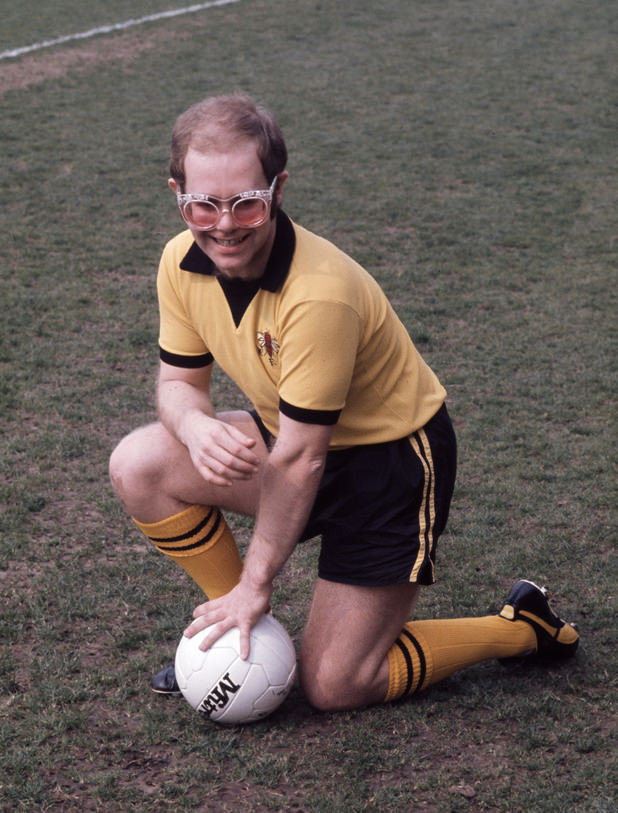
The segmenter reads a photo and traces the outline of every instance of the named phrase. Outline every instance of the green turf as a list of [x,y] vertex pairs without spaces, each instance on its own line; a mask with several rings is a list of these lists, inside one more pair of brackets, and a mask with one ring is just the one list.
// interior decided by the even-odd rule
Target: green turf
[[104,3],[94,1],[72,0],[20,0],[19,3],[4,3],[2,10],[2,28],[0,32],[0,51],[10,51],[55,39],[84,33],[96,28],[106,27],[151,15],[155,15],[173,9],[188,8],[202,3],[182,2],[175,3],[170,0],[108,0]]
[[[610,0],[500,3],[458,0],[248,0],[240,3],[113,35],[0,62],[2,230],[0,366],[0,810],[127,811],[614,811],[615,807],[616,425],[616,112],[618,12]],[[514,580],[522,576],[548,584],[563,615],[579,624],[583,643],[575,662],[558,669],[475,667],[407,703],[342,714],[316,714],[297,688],[278,714],[250,728],[226,730],[204,724],[185,704],[160,700],[146,690],[151,673],[168,662],[199,591],[144,543],[109,492],[107,456],[123,433],[154,417],[157,321],[154,278],[161,247],[181,226],[167,182],[168,137],[176,114],[206,94],[244,89],[275,109],[291,150],[285,208],[297,221],[329,237],[363,263],[381,283],[420,349],[445,384],[459,439],[460,467],[452,515],[439,551],[438,584],[425,592],[417,613],[427,618],[494,612]],[[4,11],[0,49],[10,48],[162,10],[170,3],[19,3]],[[299,642],[315,569],[315,545],[296,552],[278,582],[274,611]],[[244,404],[221,375],[217,378],[218,405]],[[251,527],[230,517],[243,545]]]

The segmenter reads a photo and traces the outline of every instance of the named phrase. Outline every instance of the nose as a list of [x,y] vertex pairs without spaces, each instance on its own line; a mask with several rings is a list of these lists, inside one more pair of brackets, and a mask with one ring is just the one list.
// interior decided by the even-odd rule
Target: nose
[[220,209],[220,215],[216,227],[217,229],[225,231],[230,231],[236,229],[236,224],[232,215],[231,207],[225,207]]

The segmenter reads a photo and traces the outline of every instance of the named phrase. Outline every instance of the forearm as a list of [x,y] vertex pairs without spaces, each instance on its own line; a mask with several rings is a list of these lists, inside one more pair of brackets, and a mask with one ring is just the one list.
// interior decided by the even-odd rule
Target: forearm
[[312,509],[323,472],[333,427],[300,423],[280,414],[279,436],[273,449],[261,465],[258,506],[255,528],[245,559],[243,570],[239,584],[225,596],[205,603],[194,610],[195,620],[185,632],[190,636],[209,625],[217,623],[216,627],[201,643],[201,648],[206,649],[227,629],[237,625],[240,629],[241,657],[248,658],[250,629],[270,605],[274,579],[290,556],[304,529]]
[[253,536],[245,560],[243,579],[257,587],[272,583],[293,551],[307,523],[315,498],[324,467],[324,454],[313,457],[301,457],[290,460],[278,454],[276,446],[263,469],[259,507]]
[[159,381],[157,389],[157,406],[159,418],[168,431],[182,443],[187,445],[186,429],[189,422],[205,415],[209,417],[215,417],[215,410],[207,393],[193,385],[183,381]]
[[233,481],[251,479],[258,471],[259,459],[252,450],[256,442],[255,438],[245,434],[231,422],[227,423],[217,416],[209,395],[212,364],[202,368],[185,370],[170,366],[162,362],[157,390],[157,405],[161,422],[172,435],[185,446],[198,473],[207,481],[214,485],[231,486]]

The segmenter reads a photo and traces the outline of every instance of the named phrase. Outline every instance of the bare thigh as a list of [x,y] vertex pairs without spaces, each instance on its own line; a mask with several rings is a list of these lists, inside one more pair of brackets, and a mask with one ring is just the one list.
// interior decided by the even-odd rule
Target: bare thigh
[[388,683],[388,666],[386,655],[409,617],[418,592],[418,586],[414,584],[369,587],[341,584],[318,579],[303,639],[300,670],[303,687],[309,699],[316,707],[331,710],[357,707],[384,701]]
[[[237,480],[230,486],[217,486],[206,482],[195,469],[185,446],[172,436],[162,424],[158,422],[137,429],[122,440],[114,452],[110,462],[110,474],[113,486],[128,513],[142,522],[156,522],[172,515],[193,504],[216,506],[250,516],[255,516],[259,499],[261,473],[248,480]],[[232,424],[257,442],[252,450],[264,461],[267,457],[268,451],[255,422],[249,413],[244,411],[230,411],[217,414],[220,420]]]

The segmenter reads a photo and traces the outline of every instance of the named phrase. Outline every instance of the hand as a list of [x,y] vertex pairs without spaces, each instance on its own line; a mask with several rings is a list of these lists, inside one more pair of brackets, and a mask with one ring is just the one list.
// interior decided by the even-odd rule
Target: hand
[[258,472],[259,458],[252,450],[255,445],[255,440],[245,434],[233,425],[201,413],[191,413],[190,418],[185,423],[182,439],[188,450],[195,468],[207,482],[220,486],[231,486],[234,480],[248,480]]
[[238,627],[240,634],[240,657],[245,661],[250,655],[250,631],[269,608],[273,588],[271,584],[256,587],[241,579],[240,583],[228,593],[220,598],[208,601],[196,607],[193,613],[194,620],[183,633],[187,637],[191,637],[212,624],[216,625],[200,644],[200,649],[204,651],[211,647],[223,634],[234,627]]

